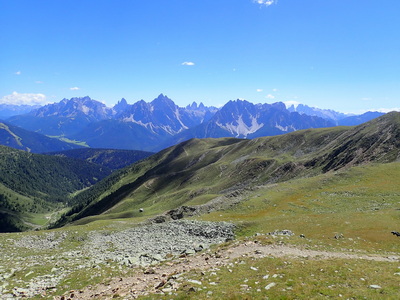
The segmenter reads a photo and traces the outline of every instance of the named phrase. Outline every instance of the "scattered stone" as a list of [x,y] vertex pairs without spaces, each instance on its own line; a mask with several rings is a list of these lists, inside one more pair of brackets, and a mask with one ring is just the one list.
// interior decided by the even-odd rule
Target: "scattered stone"
[[381,289],[381,286],[377,285],[370,285],[369,288],[376,289]]
[[277,284],[273,282],[271,283],[266,286],[265,285],[265,290],[269,290],[270,289],[276,285]]
[[171,288],[166,288],[162,289],[162,292],[167,293],[169,293],[173,291],[173,289]]
[[199,285],[203,285],[201,284],[203,283],[197,280],[194,280],[190,279],[186,281],[188,281],[188,282]]
[[204,249],[203,245],[200,244],[200,245],[195,246],[194,249],[195,252],[200,252]]
[[207,248],[212,244],[218,244],[234,237],[233,229],[235,225],[224,222],[209,222],[199,221],[179,220],[163,223],[153,224],[132,228],[119,232],[103,234],[100,232],[93,232],[88,235],[87,242],[84,246],[88,256],[95,260],[105,263],[110,260],[115,261],[127,266],[133,265],[146,266],[165,260],[167,256],[183,254],[190,255]]
[[166,284],[167,281],[164,279],[153,288],[158,289],[162,287]]
[[146,269],[144,272],[144,274],[155,274],[156,272],[154,268],[148,268],[150,269]]
[[272,232],[267,233],[269,234],[267,235],[278,236],[292,236],[295,234],[292,231],[288,230],[276,230]]

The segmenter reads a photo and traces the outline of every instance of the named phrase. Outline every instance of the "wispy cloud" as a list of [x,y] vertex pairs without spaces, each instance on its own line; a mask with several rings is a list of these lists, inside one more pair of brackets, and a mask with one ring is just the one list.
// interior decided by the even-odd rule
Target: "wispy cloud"
[[20,71],[18,71],[13,74],[17,75],[21,75],[22,72]]
[[38,94],[22,93],[14,92],[10,95],[6,95],[0,99],[0,104],[22,105],[43,105],[48,103],[48,102],[45,95],[43,94]]
[[36,84],[43,84],[43,81],[35,81]]
[[189,66],[193,66],[196,64],[193,62],[187,61],[185,62],[184,62],[180,65]]
[[73,91],[80,90],[80,88],[78,87],[71,87],[70,90]]
[[271,94],[269,94],[265,96],[265,98],[270,99],[275,99],[275,96]]
[[264,91],[262,90],[264,89],[258,89],[255,91],[260,92]]
[[261,5],[269,7],[267,6],[269,6],[275,3],[277,3],[277,0],[255,0],[253,1]]

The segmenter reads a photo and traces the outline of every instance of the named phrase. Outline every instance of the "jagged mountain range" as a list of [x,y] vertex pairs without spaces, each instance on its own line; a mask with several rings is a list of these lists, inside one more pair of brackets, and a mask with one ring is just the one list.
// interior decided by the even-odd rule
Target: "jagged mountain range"
[[11,117],[6,121],[19,127],[49,136],[62,137],[86,143],[88,147],[99,148],[129,149],[149,151],[158,151],[179,142],[193,138],[214,138],[225,137],[252,138],[282,134],[302,129],[329,127],[340,125],[356,125],[367,121],[382,114],[368,114],[361,116],[349,116],[329,110],[321,110],[305,106],[287,107],[281,102],[270,104],[254,104],[244,100],[230,101],[220,109],[195,103],[182,108],[178,106],[169,98],[162,94],[149,103],[142,100],[130,105],[124,98],[111,108],[100,102],[87,97],[67,99],[35,109],[26,114]]

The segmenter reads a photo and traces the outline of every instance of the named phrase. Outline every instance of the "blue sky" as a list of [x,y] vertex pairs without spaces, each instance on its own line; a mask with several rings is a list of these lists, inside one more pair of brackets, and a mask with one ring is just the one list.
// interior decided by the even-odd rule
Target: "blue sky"
[[400,109],[400,0],[281,0],[277,1],[253,0],[152,0],[0,0],[0,102],[29,103],[57,102],[61,99],[88,95],[111,106],[124,97],[130,104],[142,99],[149,102],[163,92],[182,107],[195,101],[218,106],[235,99],[245,99],[253,103],[294,102],[345,112],[358,113],[373,109]]

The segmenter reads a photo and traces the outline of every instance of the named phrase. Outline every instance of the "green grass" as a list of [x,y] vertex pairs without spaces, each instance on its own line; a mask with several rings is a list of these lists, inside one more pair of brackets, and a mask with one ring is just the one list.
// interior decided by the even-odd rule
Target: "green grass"
[[[200,269],[186,275],[178,292],[172,295],[174,299],[323,299],[327,298],[340,299],[398,299],[399,275],[394,275],[400,271],[397,264],[380,262],[368,262],[357,260],[334,259],[328,260],[318,260],[283,258],[263,258],[259,259],[249,258],[245,258],[234,261],[231,265],[221,267],[214,270],[201,273]],[[171,299],[171,295],[160,296],[152,295],[142,299]],[[201,281],[201,285],[191,283],[188,279]],[[369,285],[379,285],[382,289],[372,289]],[[266,288],[270,284],[276,284],[267,290]]]
[[61,140],[61,141],[76,145],[84,147],[89,147],[85,141],[80,141],[72,140],[63,136],[49,136],[47,137],[54,138]]
[[[400,163],[361,166],[338,172],[332,172],[315,177],[299,179],[273,185],[261,186],[255,191],[249,194],[247,200],[230,210],[222,212],[216,212],[202,216],[203,220],[216,220],[231,221],[241,225],[242,235],[253,234],[257,232],[266,233],[279,229],[290,229],[298,235],[302,234],[317,243],[329,246],[361,249],[371,251],[385,250],[397,252],[400,241],[389,232],[400,230],[400,190],[397,179],[400,178]],[[341,233],[346,237],[339,242],[333,239],[336,233]]]

